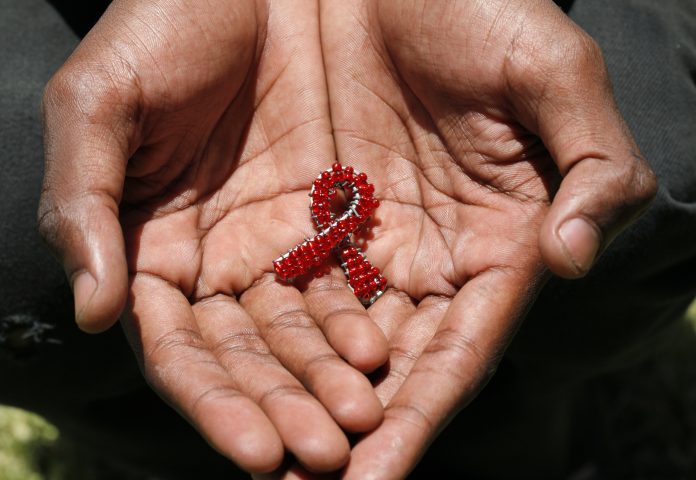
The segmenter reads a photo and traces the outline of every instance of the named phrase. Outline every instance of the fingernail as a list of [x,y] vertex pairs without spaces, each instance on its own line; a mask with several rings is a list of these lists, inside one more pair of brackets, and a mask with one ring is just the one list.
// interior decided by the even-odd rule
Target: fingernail
[[76,276],[73,282],[73,291],[77,324],[82,328],[86,320],[84,316],[86,310],[89,305],[94,294],[97,288],[97,283],[93,276],[87,271],[83,271]]
[[600,245],[600,240],[597,231],[588,222],[581,218],[573,218],[562,224],[558,231],[559,236],[563,244],[566,256],[571,263],[578,274],[583,275],[587,273],[593,264]]

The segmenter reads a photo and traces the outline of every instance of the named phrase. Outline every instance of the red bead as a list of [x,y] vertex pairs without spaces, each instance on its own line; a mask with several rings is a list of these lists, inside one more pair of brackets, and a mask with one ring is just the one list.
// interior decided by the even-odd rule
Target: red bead
[[361,195],[363,195],[368,196],[373,194],[374,192],[374,187],[373,185],[368,183],[364,185],[360,185],[358,189]]
[[[286,257],[274,262],[273,267],[280,278],[286,279],[295,277],[306,273],[315,267],[319,267],[326,258],[330,256],[336,246],[342,245],[337,253],[344,267],[348,282],[356,295],[364,302],[369,301],[376,291],[386,286],[386,280],[380,274],[380,270],[370,264],[357,247],[349,243],[349,236],[353,232],[362,230],[364,222],[381,203],[374,196],[374,185],[367,182],[367,175],[363,173],[356,173],[352,167],[343,167],[337,161],[330,169],[323,172],[312,182],[310,211],[320,233],[292,249]],[[351,211],[340,214],[332,212],[333,200],[337,195],[338,188],[343,188],[346,193]],[[314,268],[313,273],[317,277],[323,273]],[[359,200],[354,197],[352,192],[359,194]]]

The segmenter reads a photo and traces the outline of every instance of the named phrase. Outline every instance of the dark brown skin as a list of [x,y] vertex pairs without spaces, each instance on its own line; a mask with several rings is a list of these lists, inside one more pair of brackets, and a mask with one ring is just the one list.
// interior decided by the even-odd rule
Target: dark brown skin
[[[343,431],[370,432],[352,448],[345,478],[402,478],[412,469],[440,428],[485,385],[549,270],[568,279],[585,275],[605,245],[646,207],[655,193],[655,179],[618,114],[598,47],[550,1],[323,1],[213,2],[117,0],[47,87],[45,99],[47,170],[39,215],[41,232],[62,260],[73,285],[78,324],[86,331],[98,332],[113,324],[126,304],[123,324],[150,384],[217,449],[249,472],[268,472],[278,467],[285,447],[311,472],[334,471],[346,465],[350,449]],[[314,231],[307,210],[310,181],[335,158],[368,174],[382,202],[374,220],[366,254],[390,281],[390,290],[366,313],[348,289],[338,268],[300,288],[278,283],[270,272],[272,259]],[[364,376],[390,358],[389,367],[373,389]],[[305,475],[300,465],[277,476]]]
[[385,422],[355,445],[344,478],[402,478],[411,470],[432,440],[454,414],[472,399],[492,375],[524,312],[542,285],[547,268],[566,279],[580,277],[589,270],[599,252],[648,205],[656,191],[656,180],[638,150],[615,106],[599,47],[550,1],[402,1],[321,1],[321,26],[334,136],[340,161],[371,172],[383,202],[368,253],[394,286],[369,312],[390,340],[390,367],[375,389],[385,405]]
[[[268,471],[278,467],[287,448],[310,470],[337,470],[348,460],[349,444],[342,430],[362,432],[375,428],[382,420],[383,409],[363,371],[373,370],[387,359],[386,339],[350,290],[306,292],[314,310],[295,287],[278,283],[271,272],[273,258],[314,231],[308,212],[307,188],[318,172],[330,166],[335,159],[319,39],[318,4],[297,11],[293,2],[150,2],[117,0],[47,87],[45,100],[47,167],[39,217],[41,231],[62,259],[74,290],[78,325],[94,333],[112,325],[125,305],[123,326],[139,358],[146,379],[160,395],[190,421],[215,448],[248,471]],[[328,345],[314,319],[337,336],[336,351]],[[335,351],[355,365],[349,366]]]

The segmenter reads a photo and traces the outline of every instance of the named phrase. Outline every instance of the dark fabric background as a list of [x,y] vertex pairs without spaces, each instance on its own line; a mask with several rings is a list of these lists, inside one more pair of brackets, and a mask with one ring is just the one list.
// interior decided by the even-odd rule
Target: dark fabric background
[[[696,3],[690,0],[644,1],[638,0],[557,2],[602,45],[620,106],[642,150],[659,176],[660,189],[654,205],[640,221],[617,239],[587,279],[571,282],[552,278],[533,307],[493,381],[478,400],[459,415],[428,454],[418,472],[422,473],[470,474],[475,478],[540,478],[560,475],[568,466],[573,407],[585,379],[630,366],[649,353],[656,342],[670,342],[672,328],[696,293]],[[35,230],[35,215],[42,171],[40,100],[42,87],[109,2],[52,1],[58,11],[43,0],[0,0],[0,225],[0,283],[4,300],[0,304],[0,402],[32,409],[44,415],[91,452],[128,465],[135,471],[154,471],[166,478],[203,478],[231,478],[233,466],[210,450],[198,436],[148,389],[118,328],[99,336],[85,336],[74,327],[70,293],[60,269],[44,249]]]

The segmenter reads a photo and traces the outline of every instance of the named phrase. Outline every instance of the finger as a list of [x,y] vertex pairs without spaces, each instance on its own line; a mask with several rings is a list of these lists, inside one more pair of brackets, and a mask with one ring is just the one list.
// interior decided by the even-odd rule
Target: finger
[[372,372],[386,362],[388,355],[388,347],[386,338],[378,326],[372,321],[365,308],[348,287],[345,276],[340,268],[334,267],[327,274],[312,280],[303,293],[310,314],[316,321],[329,343],[338,354],[359,371],[366,373]]
[[139,359],[145,378],[155,391],[195,427],[211,446],[246,470],[253,472],[268,472],[278,467],[283,459],[284,453],[282,441],[271,422],[257,404],[239,391],[238,385],[207,348],[197,328],[193,312],[187,300],[180,291],[169,283],[159,278],[138,273],[132,281],[127,317],[123,323],[127,336]]
[[385,292],[379,299],[379,300],[368,309],[370,316],[375,323],[381,329],[388,341],[391,346],[393,337],[405,320],[410,318],[412,314],[416,311],[416,305],[411,297],[404,292],[389,287]]
[[343,361],[329,345],[308,311],[301,293],[293,286],[281,284],[269,273],[244,293],[240,299],[241,306],[246,309],[254,320],[273,353],[280,361],[324,406],[341,427],[350,432],[363,432],[375,428],[382,419],[383,409],[366,377]]
[[530,73],[520,75],[520,82],[527,81],[524,87],[518,87],[514,97],[527,99],[518,103],[524,117],[531,117],[531,122],[551,154],[564,177],[540,232],[540,246],[543,259],[554,273],[569,278],[579,277],[585,274],[614,237],[646,209],[656,192],[656,179],[635,143],[615,104],[610,83],[601,52],[596,43],[577,28],[573,33],[562,36],[567,39],[558,46],[561,54],[538,60],[539,64],[546,66],[540,78],[530,79]]
[[62,262],[74,293],[77,324],[86,332],[99,332],[109,327],[116,321],[126,301],[128,280],[123,237],[118,218],[118,206],[123,186],[130,133],[121,120],[121,107],[113,107],[113,99],[98,96],[102,89],[95,76],[75,76],[62,70],[48,83],[44,98],[45,151],[46,157],[45,174],[38,215],[40,233]]
[[194,308],[202,336],[220,362],[239,386],[241,391],[260,406],[274,425],[287,449],[294,454],[300,463],[312,471],[334,471],[343,466],[349,457],[349,445],[343,433],[320,403],[305,390],[298,380],[285,370],[271,353],[252,320],[236,301],[224,295],[217,295],[196,304]]
[[488,271],[471,280],[456,296],[447,310],[435,334],[413,366],[403,384],[385,410],[385,419],[378,429],[368,435],[354,447],[345,475],[347,479],[370,478],[403,479],[418,461],[431,441],[455,413],[472,399],[491,376],[499,358],[513,333],[528,300],[523,289],[531,280],[502,269]]
[[424,299],[419,303],[417,308],[413,308],[410,316],[403,320],[390,339],[389,358],[389,364],[384,376],[375,385],[375,391],[383,404],[387,406],[405,380],[424,349],[431,340],[451,301],[449,298],[431,296]]

